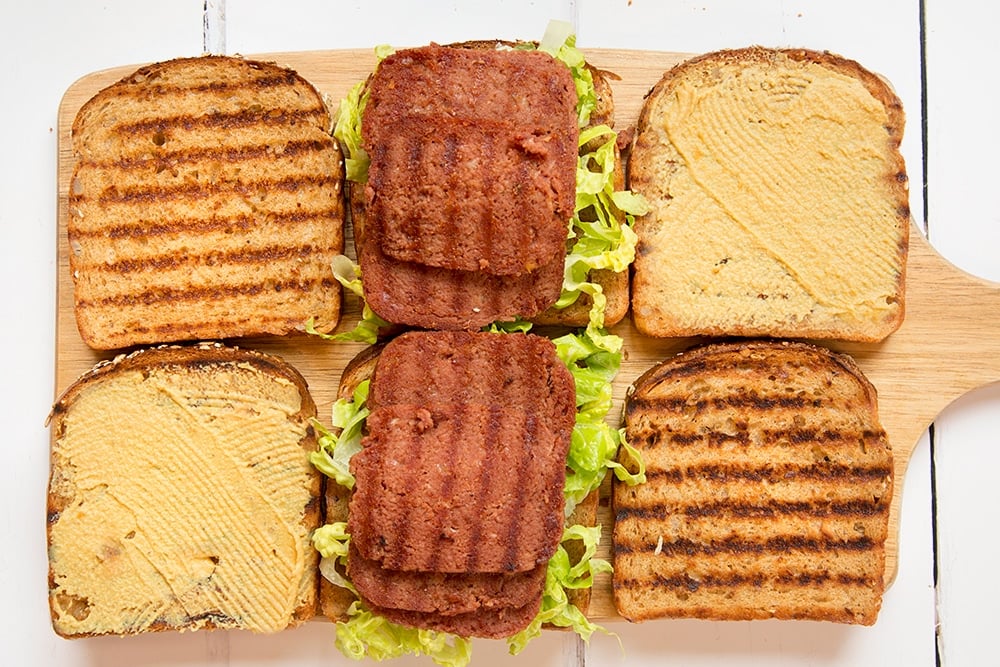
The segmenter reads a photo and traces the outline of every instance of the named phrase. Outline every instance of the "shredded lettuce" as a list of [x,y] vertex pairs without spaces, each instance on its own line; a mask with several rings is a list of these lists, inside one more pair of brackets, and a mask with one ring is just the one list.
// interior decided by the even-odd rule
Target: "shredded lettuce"
[[[369,98],[368,88],[365,81],[361,81],[350,90],[347,96],[340,104],[333,134],[340,142],[345,154],[345,168],[347,180],[364,184],[367,180],[370,158],[363,147],[361,132],[362,114]],[[380,45],[375,48],[376,57],[379,62],[394,51],[391,47]]]
[[597,100],[596,90],[594,86],[592,73],[586,66],[586,61],[582,51],[576,48],[576,36],[572,32],[572,26],[568,31],[559,29],[558,22],[552,21],[550,25],[550,31],[553,24],[557,24],[554,32],[553,39],[557,39],[560,34],[566,34],[563,40],[555,49],[548,43],[545,36],[539,46],[539,50],[544,50],[568,67],[573,77],[578,100],[577,105],[577,119],[579,127],[584,127],[589,123],[591,113],[596,106]]
[[331,263],[331,268],[334,276],[343,287],[354,294],[362,301],[362,315],[354,329],[337,334],[326,334],[318,332],[315,328],[313,318],[308,319],[305,328],[306,332],[320,337],[326,340],[363,342],[373,344],[377,342],[379,330],[392,325],[377,315],[364,300],[360,266],[345,255],[337,255]]
[[361,116],[368,99],[368,92],[363,80],[350,89],[347,96],[340,104],[333,134],[341,142],[345,155],[345,169],[347,179],[354,182],[363,183],[367,181],[368,167],[370,163],[370,159],[362,144],[361,131]]
[[319,449],[310,454],[310,462],[320,471],[347,489],[353,489],[355,479],[349,468],[349,463],[352,456],[361,450],[361,433],[364,422],[370,412],[366,405],[370,381],[365,379],[355,388],[351,400],[339,399],[333,404],[331,421],[334,428],[340,429],[338,434],[334,434],[317,421],[312,424],[319,434],[317,438]]
[[[624,429],[614,429],[605,420],[613,405],[612,383],[620,368],[621,351],[609,351],[601,341],[595,341],[587,331],[578,334],[570,333],[555,339],[557,354],[573,374],[577,395],[577,413],[567,461],[568,466],[565,489],[567,514],[593,490],[599,488],[609,470],[613,470],[620,480],[630,484],[645,482],[645,468],[640,455],[624,439]],[[638,470],[634,475],[615,460],[620,446],[635,460]]]
[[[574,525],[565,529],[562,541],[547,567],[545,584],[540,612],[525,629],[507,639],[509,652],[514,656],[524,649],[530,640],[540,635],[545,624],[571,629],[587,642],[595,631],[608,632],[604,628],[592,622],[577,607],[570,603],[567,590],[591,588],[596,574],[611,572],[612,567],[606,560],[595,557],[601,530],[599,526],[589,527]],[[582,540],[586,552],[576,564],[572,564],[564,543],[573,540]]]
[[642,196],[630,191],[615,190],[616,133],[607,125],[598,125],[580,132],[580,150],[597,140],[603,140],[595,148],[580,155],[578,159],[575,211],[571,231],[575,240],[566,258],[562,293],[554,307],[563,309],[576,302],[583,293],[592,298],[588,330],[593,339],[600,341],[600,331],[603,327],[606,298],[600,285],[589,280],[591,270],[609,269],[615,272],[626,271],[634,259],[637,237],[632,228],[634,217],[648,212],[648,204]]

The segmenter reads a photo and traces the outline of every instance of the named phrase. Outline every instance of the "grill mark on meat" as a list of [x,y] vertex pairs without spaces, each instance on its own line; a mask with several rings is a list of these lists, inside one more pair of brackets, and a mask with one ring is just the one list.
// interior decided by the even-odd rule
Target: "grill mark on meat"
[[[334,176],[319,174],[295,174],[279,179],[264,179],[216,184],[209,188],[200,183],[186,183],[169,186],[154,187],[146,186],[120,189],[114,186],[108,188],[95,199],[99,203],[148,203],[179,198],[192,199],[204,199],[219,195],[236,193],[246,195],[253,195],[263,190],[279,190],[294,192],[306,186],[325,186],[340,182]],[[82,194],[81,199],[86,200],[86,196]]]
[[614,545],[615,555],[651,553],[662,557],[730,554],[756,554],[801,552],[808,553],[818,553],[843,551],[852,552],[872,551],[877,546],[871,538],[864,536],[849,540],[838,540],[827,538],[809,538],[799,535],[778,535],[762,540],[743,539],[739,537],[732,537],[707,543],[685,538],[672,541],[651,541],[643,540],[627,541],[621,535]]
[[279,261],[310,256],[319,250],[310,244],[296,246],[269,246],[250,250],[242,249],[224,252],[216,251],[201,254],[180,256],[176,254],[158,255],[140,259],[128,259],[110,263],[94,263],[90,269],[102,273],[126,274],[147,271],[161,271],[186,266],[212,266],[224,264],[239,265],[267,264]]
[[[435,444],[440,445],[448,444],[449,453],[445,460],[451,461],[457,460],[462,450],[463,435],[460,431],[460,425],[465,422],[466,407],[463,403],[457,406],[457,413],[447,432],[442,434]],[[444,483],[440,490],[440,498],[450,498],[457,474],[453,472],[445,477]],[[439,512],[433,522],[434,530],[440,539],[444,539],[444,520],[446,516],[446,512]],[[438,561],[441,550],[433,549],[424,569],[428,571],[437,571]]]
[[[391,528],[396,529],[397,535],[392,539],[398,544],[407,544],[415,530],[419,533],[421,528],[427,525],[423,516],[415,515],[416,504],[406,503],[404,513],[393,526],[380,526],[375,529],[381,532]],[[428,452],[422,447],[409,447],[410,460],[406,462],[409,471],[414,471],[420,469],[420,462]],[[387,555],[383,560],[383,565],[392,569],[403,569],[402,556],[401,552],[395,552],[394,556]],[[404,495],[410,496],[415,494],[419,480],[417,476],[413,474],[405,475]],[[372,526],[371,518],[367,525]]]
[[704,574],[695,579],[685,573],[669,576],[654,574],[648,577],[622,579],[615,582],[614,587],[620,589],[639,588],[644,589],[661,587],[695,592],[701,588],[736,588],[748,586],[761,587],[770,582],[783,586],[810,587],[831,583],[855,587],[871,587],[877,583],[873,578],[845,573],[832,573],[828,571],[808,572],[800,572],[788,571],[773,573],[758,570],[739,574]]
[[[528,412],[524,426],[524,434],[516,448],[512,448],[519,460],[510,462],[511,468],[522,469],[532,464],[530,453],[533,447],[537,446],[538,428],[537,419],[534,414]],[[508,533],[506,539],[505,568],[510,571],[515,571],[518,565],[521,543],[520,536],[521,522],[508,511]],[[516,498],[517,488],[510,488],[505,496],[511,498]],[[549,517],[545,515],[546,527],[546,534],[551,534],[548,523]],[[530,489],[524,490],[531,493]]]
[[[496,143],[484,139],[481,144],[479,169],[482,184],[481,191],[489,193],[493,191],[493,187],[498,176],[496,166],[497,161],[496,154]],[[480,248],[489,249],[493,247],[494,239],[492,215],[492,208],[483,207],[477,231],[481,238]],[[514,227],[521,227],[515,223]],[[492,194],[497,197],[496,193]]]
[[207,218],[195,218],[169,221],[161,223],[157,222],[118,225],[92,229],[76,229],[71,232],[70,240],[91,238],[132,239],[182,233],[187,234],[200,234],[218,231],[247,231],[258,227],[263,224],[289,226],[319,221],[335,217],[336,210],[331,208],[316,211],[290,210],[259,215],[241,215],[228,217],[214,216]]
[[694,480],[705,479],[718,482],[735,481],[745,481],[775,483],[793,480],[871,480],[887,478],[893,472],[888,466],[853,466],[844,464],[818,463],[807,465],[770,465],[754,468],[735,465],[716,464],[695,466],[684,468],[658,469],[646,469],[647,484],[668,483],[679,483],[685,480]]
[[[499,462],[499,456],[486,456],[481,468],[477,487],[480,491],[477,498],[477,503],[480,509],[481,516],[489,496],[489,490],[496,466]],[[470,547],[466,563],[468,571],[473,572],[477,570],[480,559],[480,550],[478,546],[482,544],[481,537],[483,527],[482,522],[475,522],[471,528],[471,538]],[[499,431],[499,405],[490,405],[490,414],[487,433],[495,439],[496,435]]]
[[313,125],[322,128],[322,121],[326,116],[326,111],[321,105],[307,108],[295,110],[267,110],[245,109],[233,112],[224,112],[194,115],[188,114],[168,116],[164,115],[116,125],[110,131],[114,133],[129,136],[137,134],[143,134],[177,128],[188,130],[206,128],[232,129],[259,125],[278,126],[292,125],[307,121],[313,121]]
[[[532,171],[539,167],[534,161],[523,161],[518,164],[518,170],[513,185],[515,189],[510,195],[514,200],[520,202],[525,191],[530,194],[533,187],[532,178]],[[540,230],[532,229],[525,225],[515,225],[511,230],[514,234],[514,243],[523,246],[530,246],[538,241],[537,236]],[[553,213],[558,214],[562,208],[557,197],[551,197],[557,204]],[[534,266],[524,267],[531,270]]]
[[886,505],[878,498],[865,498],[838,502],[825,503],[799,502],[784,502],[771,500],[764,504],[724,502],[667,507],[660,504],[640,505],[619,508],[616,513],[616,521],[637,520],[665,520],[674,516],[683,516],[691,518],[718,517],[761,518],[775,518],[783,516],[800,515],[816,517],[865,518],[881,515],[886,509]]
[[[429,244],[439,240],[443,243],[443,252],[446,256],[455,254],[458,238],[458,226],[454,222],[461,214],[461,202],[456,201],[454,196],[446,196],[446,209],[448,221],[452,224],[440,230],[439,239],[427,240]],[[454,133],[449,131],[444,134],[445,147],[440,170],[446,174],[449,191],[453,193],[459,191],[459,174],[456,169],[457,155],[459,144],[458,138]]]
[[306,293],[331,287],[336,283],[335,279],[323,277],[303,280],[276,282],[266,285],[262,283],[243,283],[227,285],[220,285],[202,288],[188,287],[181,289],[167,288],[146,290],[140,293],[128,293],[113,295],[92,300],[79,300],[76,305],[80,308],[88,308],[108,306],[123,306],[140,305],[164,302],[195,302],[204,300],[213,301],[238,296],[250,296],[269,291],[291,291]]

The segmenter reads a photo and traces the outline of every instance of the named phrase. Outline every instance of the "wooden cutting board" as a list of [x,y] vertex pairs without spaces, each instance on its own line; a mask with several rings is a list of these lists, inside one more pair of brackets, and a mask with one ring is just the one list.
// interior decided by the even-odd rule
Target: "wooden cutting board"
[[[915,445],[935,417],[952,401],[973,388],[1000,381],[1000,286],[967,274],[945,261],[927,242],[918,229],[911,225],[910,252],[906,278],[906,318],[901,328],[881,344],[826,343],[829,347],[853,355],[878,391],[880,415],[894,451],[895,483],[887,548],[886,583],[891,583],[897,571],[899,515],[903,477]],[[66,232],[67,200],[74,162],[70,138],[71,125],[80,106],[100,89],[133,72],[137,65],[91,73],[74,83],[64,94],[58,113],[58,234],[56,346],[56,395],[95,363],[112,355],[91,350],[82,342],[75,324]],[[327,423],[342,368],[364,345],[351,343],[332,343],[304,336],[285,339],[244,339],[237,344],[280,355],[300,370],[307,380],[323,420]],[[613,82],[618,130],[635,125],[644,96],[668,68],[689,57],[682,53],[594,49],[586,51],[590,63],[620,77]],[[260,54],[252,57],[290,66],[309,80],[336,105],[353,85],[369,74],[376,61],[371,49]],[[628,385],[650,366],[696,342],[692,339],[652,339],[639,334],[627,318],[613,330],[624,339],[625,359],[614,387],[615,407],[611,417],[617,421]],[[609,577],[597,581],[589,614],[594,618],[616,618]],[[601,555],[610,559],[611,519],[606,490],[598,516],[603,528]],[[359,316],[358,300],[348,296],[340,329],[352,329]],[[354,253],[349,239],[348,254]]]

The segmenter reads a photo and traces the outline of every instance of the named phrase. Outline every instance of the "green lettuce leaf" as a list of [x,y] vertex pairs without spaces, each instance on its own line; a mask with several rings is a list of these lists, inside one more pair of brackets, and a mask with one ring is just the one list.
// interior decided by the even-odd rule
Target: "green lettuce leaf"
[[355,479],[349,468],[350,458],[361,449],[361,433],[364,422],[370,412],[366,405],[370,381],[365,379],[355,388],[351,400],[339,399],[334,403],[332,410],[332,426],[340,430],[336,435],[315,420],[313,425],[318,434],[317,442],[319,449],[310,453],[310,462],[320,471],[347,489],[353,489]]
[[[608,632],[604,628],[590,621],[577,607],[570,603],[567,590],[591,588],[596,574],[612,572],[611,564],[595,557],[601,530],[599,526],[589,527],[574,525],[565,529],[562,539],[557,551],[548,564],[541,608],[539,613],[525,629],[507,639],[509,652],[514,655],[522,651],[530,640],[540,635],[545,624],[571,629],[587,642],[595,631]],[[571,562],[564,543],[574,540],[582,540],[586,551],[576,565]]]
[[364,80],[353,86],[345,99],[341,101],[333,134],[340,141],[345,157],[346,178],[351,181],[361,183],[366,182],[370,159],[362,144],[361,129],[361,116],[368,99],[368,93]]
[[315,329],[313,318],[308,319],[305,328],[306,332],[320,337],[326,340],[364,342],[372,345],[378,341],[379,330],[392,325],[377,315],[368,305],[363,296],[360,266],[345,255],[339,255],[331,262],[331,268],[334,276],[343,287],[351,292],[361,300],[362,308],[362,315],[354,329],[336,334],[326,334],[319,332]]
[[[429,630],[422,630],[401,626],[370,612],[358,598],[348,608],[347,619],[336,623],[336,646],[345,656],[359,661],[367,657],[378,661],[409,655],[427,655],[437,664],[446,667],[464,667],[471,661],[471,644],[469,640],[446,633]],[[333,583],[346,588],[356,595],[356,590],[341,572],[346,571],[350,539],[345,521],[321,526],[313,535],[313,544],[322,557],[320,568],[324,576]]]
[[[567,516],[592,491],[599,488],[609,470],[613,470],[620,480],[630,484],[645,482],[645,467],[640,455],[624,440],[624,429],[614,429],[605,420],[613,405],[612,385],[621,365],[621,351],[608,351],[607,339],[617,339],[619,343],[610,347],[620,347],[620,338],[603,334],[601,340],[595,340],[588,331],[579,333],[569,333],[554,340],[558,356],[569,368],[574,379],[577,395],[577,413],[567,460],[567,475],[564,489]],[[620,447],[625,447],[630,456],[635,460],[638,471],[634,475],[615,460]]]

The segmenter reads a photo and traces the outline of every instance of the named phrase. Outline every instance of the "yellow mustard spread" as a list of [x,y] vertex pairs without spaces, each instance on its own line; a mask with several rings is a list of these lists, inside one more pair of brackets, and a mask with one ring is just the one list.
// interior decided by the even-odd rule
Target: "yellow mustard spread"
[[53,453],[64,465],[57,490],[72,499],[50,529],[50,559],[55,580],[54,624],[66,635],[100,632],[137,633],[157,626],[193,629],[210,625],[272,632],[286,627],[307,583],[304,574],[309,552],[309,529],[300,522],[304,509],[310,502],[313,473],[301,443],[306,425],[288,417],[299,411],[301,398],[294,384],[230,363],[194,388],[192,378],[199,372],[133,371],[87,387],[72,406]]
[[[886,197],[887,180],[895,177],[885,159],[887,115],[883,107],[858,80],[810,63],[796,70],[749,68],[708,88],[680,82],[663,118],[663,130],[686,164],[671,183],[670,219],[699,220],[699,227],[675,226],[663,242],[690,248],[723,243],[720,239],[744,238],[745,242],[720,246],[716,255],[721,261],[708,276],[699,267],[688,283],[702,282],[696,290],[713,294],[747,282],[739,273],[754,274],[753,284],[766,285],[771,295],[780,295],[785,309],[805,317],[817,303],[846,318],[869,319],[890,308],[897,272],[892,263],[898,256],[898,212],[893,197]],[[682,201],[685,211],[676,210]]]

